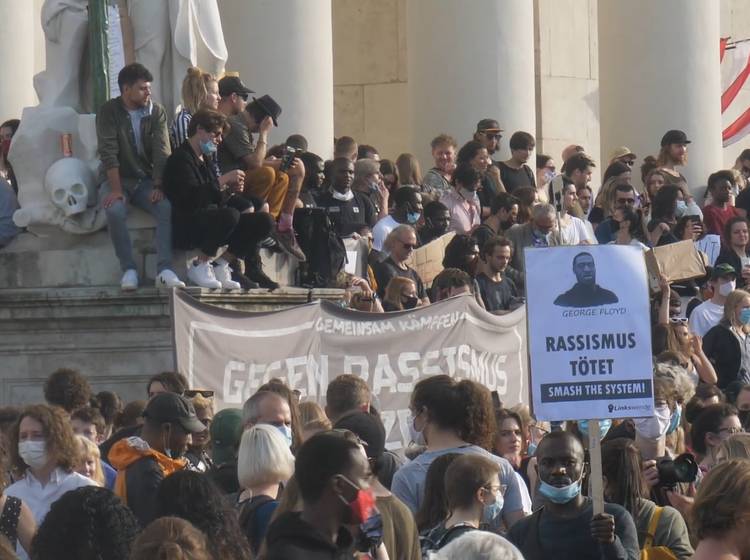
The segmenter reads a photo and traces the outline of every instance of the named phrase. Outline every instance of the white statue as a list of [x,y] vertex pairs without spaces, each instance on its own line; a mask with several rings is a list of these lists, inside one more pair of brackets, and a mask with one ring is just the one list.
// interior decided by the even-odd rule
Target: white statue
[[81,70],[87,67],[83,57],[88,35],[88,0],[44,0],[41,22],[45,37],[46,69],[34,77],[34,86],[42,106],[71,107],[81,113],[85,106],[83,99],[89,95],[83,95],[85,90],[83,86],[84,74]]
[[173,115],[181,100],[181,85],[188,67],[195,66],[217,76],[223,72],[228,54],[223,35],[217,0],[128,0],[128,12],[133,26],[135,58],[153,73],[152,95],[154,99],[164,105],[168,115]]
[[[17,226],[45,232],[48,226],[55,226],[69,233],[78,234],[90,233],[103,228],[106,224],[106,215],[98,205],[96,196],[98,161],[94,115],[80,115],[70,107],[43,107],[25,108],[22,118],[22,124],[13,139],[9,156],[15,171],[21,182],[19,197],[21,208],[14,213],[13,219]],[[64,157],[60,137],[65,134],[70,134],[73,157]]]

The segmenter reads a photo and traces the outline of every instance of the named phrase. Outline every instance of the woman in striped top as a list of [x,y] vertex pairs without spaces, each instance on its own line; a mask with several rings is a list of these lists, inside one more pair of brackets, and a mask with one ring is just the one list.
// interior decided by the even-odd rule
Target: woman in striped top
[[181,110],[178,112],[170,129],[170,140],[173,151],[183,143],[188,137],[188,126],[193,115],[200,109],[208,109],[217,110],[219,101],[219,95],[218,82],[214,76],[196,67],[189,67],[182,85],[182,98],[183,102]]

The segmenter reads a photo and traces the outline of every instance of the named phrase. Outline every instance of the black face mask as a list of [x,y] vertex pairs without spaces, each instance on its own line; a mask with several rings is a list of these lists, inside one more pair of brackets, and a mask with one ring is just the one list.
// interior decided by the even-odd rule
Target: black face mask
[[500,226],[503,231],[505,231],[511,228],[515,223],[512,219],[508,219],[510,220],[500,221]]
[[738,414],[742,427],[747,431],[750,426],[750,410],[739,410]]
[[417,297],[413,296],[410,296],[406,297],[402,297],[402,304],[405,310],[406,309],[412,309],[416,307],[419,301]]

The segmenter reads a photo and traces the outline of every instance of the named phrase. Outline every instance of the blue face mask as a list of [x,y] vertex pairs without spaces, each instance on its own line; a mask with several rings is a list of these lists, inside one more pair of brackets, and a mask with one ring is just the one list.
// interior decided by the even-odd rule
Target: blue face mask
[[740,312],[740,321],[743,325],[747,325],[750,324],[750,308],[743,308]]
[[484,505],[482,521],[483,524],[490,524],[501,515],[504,504],[504,497],[501,491],[498,491],[493,502],[489,504]]
[[[603,419],[599,421],[600,427],[600,440],[604,438],[608,432],[611,427],[612,422],[611,419]],[[584,438],[588,439],[588,420],[580,420],[577,422],[579,430],[584,437]]]
[[527,454],[529,457],[534,456],[535,452],[537,448],[537,443],[533,442],[530,442],[527,448]]
[[416,224],[419,220],[421,216],[421,213],[417,212],[408,212],[406,217],[409,224]]
[[291,427],[284,424],[279,425],[275,427],[280,431],[287,441],[287,445],[291,448],[293,441],[292,432]]
[[675,409],[671,416],[670,423],[666,433],[668,435],[672,433],[679,427],[681,419],[681,411],[682,413],[681,405],[678,404]]
[[204,142],[200,142],[200,148],[202,153],[207,156],[211,156],[217,152],[217,146],[212,139]]
[[581,490],[582,481],[581,479],[569,485],[562,487],[553,486],[541,480],[540,481],[539,492],[550,501],[556,504],[564,504],[569,502],[578,496]]

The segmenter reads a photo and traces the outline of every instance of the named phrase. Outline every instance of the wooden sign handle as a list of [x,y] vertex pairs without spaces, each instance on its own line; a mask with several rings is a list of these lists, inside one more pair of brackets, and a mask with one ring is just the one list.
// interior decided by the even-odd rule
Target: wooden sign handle
[[599,419],[590,419],[588,423],[590,470],[589,482],[590,496],[593,501],[593,513],[596,515],[604,512],[603,484],[602,465],[600,428]]

